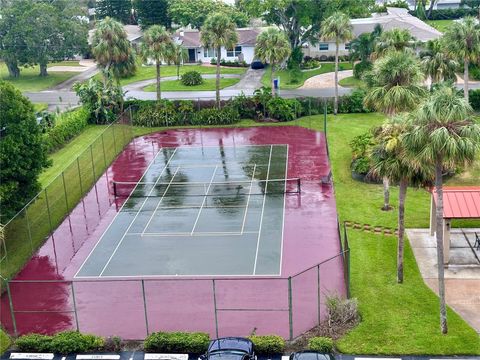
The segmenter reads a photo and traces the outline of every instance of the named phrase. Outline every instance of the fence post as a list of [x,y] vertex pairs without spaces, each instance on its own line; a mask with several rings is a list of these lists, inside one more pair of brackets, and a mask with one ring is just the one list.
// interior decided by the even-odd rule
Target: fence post
[[76,326],[77,331],[80,331],[79,326],[77,309],[76,302],[74,287],[74,282],[72,281],[70,282],[71,286],[72,298],[74,311]]
[[115,127],[113,123],[109,126],[112,126],[112,132],[113,136],[114,148],[116,154],[117,152],[116,140],[115,133]]
[[79,182],[80,188],[81,196],[82,198],[84,194],[83,191],[82,178],[80,168],[79,159],[77,156],[77,167],[79,178]]
[[66,184],[64,176],[64,172],[61,173],[62,177],[63,186],[64,190],[65,198],[67,213],[69,210],[69,206],[67,194]]
[[320,283],[320,264],[318,264],[317,267],[317,297],[318,315],[318,325],[320,325],[321,321],[321,310],[320,312],[321,306],[321,302]]
[[96,178],[95,169],[93,153],[92,145],[90,145],[90,150],[92,166],[93,178],[93,182],[95,183]]
[[31,228],[28,213],[28,207],[26,207],[25,210],[25,214],[27,225],[28,234],[31,246],[32,252],[33,255],[33,241],[31,232]]
[[104,139],[103,132],[102,132],[101,136],[102,146],[103,151],[104,163],[106,169],[107,167],[107,163],[105,149]]
[[44,193],[45,193],[45,197],[47,208],[47,212],[49,221],[50,229],[50,233],[54,232],[53,231],[53,227],[51,218],[51,214],[49,204],[47,193],[47,188],[45,188]]
[[344,249],[346,260],[346,282],[347,298],[350,298],[350,246],[349,248],[347,229],[345,223],[345,221],[343,225],[344,229]]
[[218,324],[217,308],[216,299],[216,292],[215,279],[212,279],[213,295],[214,308],[215,324],[216,335],[217,339],[219,337]]
[[293,321],[292,296],[292,278],[290,277],[288,277],[288,294],[289,314],[289,339],[292,340],[293,340]]
[[14,336],[17,337],[18,335],[16,322],[14,310],[13,305],[12,297],[10,287],[8,280],[5,280],[7,291],[8,298],[9,302],[10,309],[12,320],[13,328],[14,332]]
[[148,314],[147,309],[147,305],[145,293],[145,288],[144,281],[143,279],[141,280],[142,292],[144,308],[144,312],[146,329],[147,336],[150,334],[149,331]]

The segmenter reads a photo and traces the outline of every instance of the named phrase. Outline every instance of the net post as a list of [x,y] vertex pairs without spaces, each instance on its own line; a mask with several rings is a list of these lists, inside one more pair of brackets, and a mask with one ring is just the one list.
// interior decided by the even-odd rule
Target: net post
[[147,303],[145,293],[145,286],[144,279],[141,280],[142,293],[144,308],[144,313],[146,330],[147,336],[150,335],[149,329],[148,316],[147,307]]
[[83,197],[84,193],[83,195],[83,188],[81,172],[80,167],[79,160],[78,156],[76,160],[77,164],[77,168],[79,177],[79,181],[81,196]]
[[63,186],[65,197],[66,207],[68,213],[69,211],[69,206],[67,194],[66,184],[63,170],[62,172],[62,178]]
[[76,327],[77,331],[80,331],[79,327],[78,316],[77,310],[75,293],[74,288],[74,282],[72,281],[70,282],[71,286],[72,297],[73,307],[75,318]]
[[215,325],[216,336],[217,338],[219,337],[218,324],[217,303],[216,305],[216,290],[215,279],[212,279],[213,298],[214,307]]
[[113,193],[115,198],[119,197],[117,195],[117,183],[114,181],[112,182],[113,186]]
[[320,264],[318,264],[317,267],[317,298],[318,316],[318,325],[320,325],[321,321],[321,305],[320,280]]
[[292,296],[292,278],[290,277],[288,277],[288,294],[289,314],[289,340],[293,340],[293,312],[292,305],[293,301]]
[[13,328],[14,332],[14,336],[17,337],[18,335],[17,326],[16,322],[14,309],[13,306],[13,302],[10,287],[8,280],[4,279],[4,280],[6,284],[7,294],[9,302],[10,311],[11,315]]
[[301,193],[301,180],[302,179],[298,178],[297,179],[298,193]]

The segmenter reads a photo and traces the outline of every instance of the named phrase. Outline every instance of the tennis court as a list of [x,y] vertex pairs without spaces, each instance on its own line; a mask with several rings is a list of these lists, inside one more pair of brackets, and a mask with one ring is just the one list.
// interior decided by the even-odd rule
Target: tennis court
[[118,182],[112,185],[116,197],[128,197],[121,209],[77,273],[75,277],[130,277],[192,275],[280,275],[281,262],[285,197],[290,193],[300,193],[300,179],[287,179],[288,145],[253,145],[249,146],[166,147],[159,150],[138,183]]

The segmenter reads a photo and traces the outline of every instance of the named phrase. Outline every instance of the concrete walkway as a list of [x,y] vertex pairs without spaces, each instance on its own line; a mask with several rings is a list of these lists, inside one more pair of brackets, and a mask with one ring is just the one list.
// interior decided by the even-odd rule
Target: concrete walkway
[[[335,86],[334,76],[334,72],[330,72],[328,73],[320,74],[307,79],[304,83],[299,89],[319,89],[334,88]],[[353,70],[346,70],[344,71],[338,71],[338,77],[339,81],[347,77],[353,76]],[[341,86],[338,87],[341,88]]]
[[88,68],[79,74],[53,87],[46,91],[71,91],[74,83],[79,82],[85,81],[94,76],[98,73],[99,70],[95,64],[93,64],[93,66],[88,67]]
[[243,75],[238,83],[224,89],[227,90],[254,90],[260,88],[262,85],[261,80],[265,72],[265,69],[258,69],[256,70],[249,68]]
[[[465,319],[476,331],[480,333],[480,266],[470,265],[465,264],[463,265],[449,265],[445,270],[446,301],[449,306]],[[425,283],[438,295],[438,274],[437,259],[436,240],[434,236],[430,236],[429,229],[407,229],[406,232],[414,253],[416,260]],[[451,254],[451,258],[459,259],[459,263],[464,263],[465,258],[465,254],[471,254],[471,250],[468,245],[460,229],[452,229],[451,234],[452,245]],[[468,229],[468,231],[475,231],[480,232],[480,229]],[[476,253],[480,256],[480,251]]]

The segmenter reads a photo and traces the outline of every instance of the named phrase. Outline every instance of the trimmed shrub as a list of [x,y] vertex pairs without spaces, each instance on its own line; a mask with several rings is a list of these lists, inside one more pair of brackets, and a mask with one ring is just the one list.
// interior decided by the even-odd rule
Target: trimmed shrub
[[207,351],[210,339],[208,334],[199,332],[190,333],[182,332],[174,332],[170,333],[164,332],[157,332],[149,335],[144,342],[144,347],[146,351],[152,351],[166,353],[187,353],[200,354]]
[[182,75],[180,80],[183,85],[188,86],[194,86],[202,84],[204,81],[200,73],[196,71],[188,71]]
[[369,61],[362,61],[354,65],[353,70],[353,76],[357,79],[362,79],[363,74],[366,72],[371,70],[373,66],[373,64]]
[[285,349],[285,341],[282,337],[275,335],[267,335],[263,336],[253,335],[248,337],[254,344],[255,352],[260,355],[269,355],[282,354]]
[[167,100],[163,100],[163,101],[152,104],[146,104],[140,107],[133,117],[133,124],[137,126],[153,127],[172,126],[178,125],[178,115],[173,102]]
[[64,146],[68,142],[83,131],[88,124],[88,120],[90,116],[88,110],[83,107],[69,112],[62,113],[58,115],[55,120],[55,126],[48,128],[46,133],[43,135],[44,143],[50,153]]
[[476,90],[470,90],[469,93],[469,100],[470,104],[475,111],[479,111],[480,109],[480,89]]
[[366,91],[360,88],[356,88],[348,95],[346,95],[339,98],[339,113],[361,113],[370,112],[370,110],[364,106],[364,99],[366,95]]
[[[433,10],[428,20],[443,20],[458,19],[462,18],[466,16],[478,16],[478,9],[467,8],[465,7],[461,7],[459,8],[445,9],[441,9]],[[409,12],[412,16],[417,16],[417,12],[414,10]]]
[[332,339],[327,337],[311,337],[308,342],[308,346],[309,350],[316,351],[322,353],[331,353],[333,350],[333,346],[334,344]]
[[231,100],[230,104],[238,113],[240,118],[255,118],[256,114],[256,105],[254,100],[252,97],[248,97],[242,93]]
[[192,119],[192,125],[227,125],[232,124],[241,119],[237,111],[233,107],[229,106],[220,109],[212,108],[203,109],[195,113]]
[[67,354],[79,352],[87,352],[101,349],[104,345],[104,339],[95,335],[84,334],[74,331],[65,331],[52,336],[33,334],[22,336],[17,339],[15,343],[19,350],[23,351],[40,352],[51,352],[63,354]]
[[36,334],[28,334],[18,338],[15,342],[16,347],[21,351],[30,352],[49,352],[51,348],[52,337],[44,335]]
[[295,99],[287,99],[279,97],[274,97],[268,101],[266,105],[267,112],[270,117],[280,121],[288,121],[293,120],[297,118],[297,114],[301,114],[301,105],[299,101]]
[[74,331],[67,331],[56,334],[52,339],[50,346],[50,351],[57,353],[64,354],[95,351],[103,348],[104,344],[104,339],[100,337],[94,335],[84,334]]

